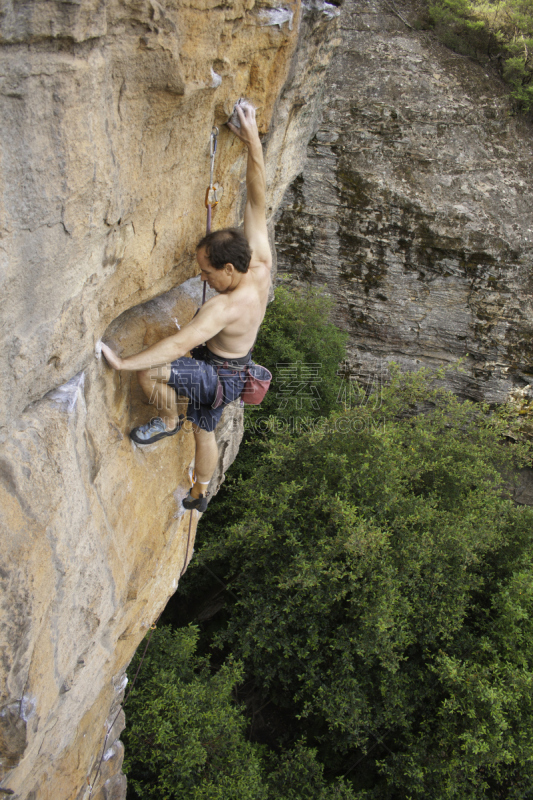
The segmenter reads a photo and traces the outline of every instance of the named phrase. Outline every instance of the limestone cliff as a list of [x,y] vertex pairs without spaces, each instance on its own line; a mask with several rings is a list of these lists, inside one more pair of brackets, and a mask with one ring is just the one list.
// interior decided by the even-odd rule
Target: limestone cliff
[[464,373],[451,373],[448,384],[465,396],[497,402],[533,381],[533,143],[531,125],[512,116],[506,88],[481,66],[443,47],[429,33],[416,31],[417,7],[408,2],[397,6],[382,0],[346,0],[342,13],[342,40],[327,73],[324,105],[317,134],[309,144],[306,165],[286,195],[277,227],[278,267],[284,277],[326,286],[336,302],[335,321],[350,333],[349,366],[352,375],[369,382],[393,360],[409,369],[451,363],[465,356]]
[[[304,146],[314,131],[316,102],[336,35],[336,9],[323,3],[303,7],[295,0],[278,7],[254,0],[81,0],[75,3],[58,0],[5,1],[0,8],[0,257],[2,268],[2,320],[0,430],[0,485],[2,540],[0,635],[0,790],[23,800],[124,799],[126,782],[121,772],[123,714],[110,731],[125,688],[125,669],[141,639],[174,590],[193,544],[196,520],[188,537],[189,518],[180,508],[194,451],[188,432],[141,450],[128,441],[127,430],[151,416],[132,375],[112,373],[95,355],[95,344],[104,335],[129,355],[188,321],[197,306],[194,250],[205,225],[204,198],[209,176],[209,136],[213,124],[222,125],[239,95],[255,103],[265,143],[271,217],[303,162]],[[224,198],[215,211],[214,227],[239,223],[243,209],[244,149],[226,128],[220,131],[215,178],[224,186]],[[238,447],[242,421],[240,407],[229,407],[219,431],[221,458],[214,489]],[[96,778],[106,732],[107,742],[101,769]]]

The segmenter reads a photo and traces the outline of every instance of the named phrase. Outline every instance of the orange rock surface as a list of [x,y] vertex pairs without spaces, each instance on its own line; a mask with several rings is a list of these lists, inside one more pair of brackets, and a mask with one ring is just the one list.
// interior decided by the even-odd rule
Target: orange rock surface
[[[225,194],[214,215],[214,227],[239,224],[243,208],[244,156],[242,144],[222,125],[241,94],[256,105],[265,148],[269,189],[269,216],[273,216],[286,187],[300,169],[313,128],[322,75],[334,45],[335,23],[314,12],[305,20],[297,0],[277,9],[248,0],[223,3],[182,0],[82,0],[76,3],[37,2],[7,5],[0,18],[0,259],[3,274],[0,426],[0,521],[2,541],[0,632],[0,787],[12,790],[19,800],[121,800],[125,795],[120,736],[126,667],[138,645],[176,587],[196,534],[181,506],[194,453],[192,436],[186,431],[145,449],[134,447],[126,432],[152,416],[132,375],[113,373],[95,354],[95,345],[104,336],[129,355],[188,321],[194,312],[195,245],[205,229],[204,197],[209,180],[209,137],[213,124],[220,126],[215,175]],[[218,431],[221,459],[213,484],[215,490],[237,450],[242,430],[242,411],[236,403],[227,409]]]

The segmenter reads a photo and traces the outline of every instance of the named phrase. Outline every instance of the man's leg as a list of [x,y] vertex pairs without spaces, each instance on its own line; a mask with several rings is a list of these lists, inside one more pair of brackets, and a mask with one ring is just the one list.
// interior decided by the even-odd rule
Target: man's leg
[[176,426],[179,419],[178,406],[178,397],[174,388],[166,384],[171,376],[171,369],[166,365],[153,368],[149,370],[143,370],[138,372],[138,379],[141,386],[150,403],[155,406],[164,422],[167,430],[173,430]]
[[193,424],[193,430],[195,438],[196,449],[195,458],[195,483],[191,490],[191,496],[197,499],[202,495],[206,497],[208,486],[216,468],[218,461],[218,445],[217,445],[214,431],[208,432]]

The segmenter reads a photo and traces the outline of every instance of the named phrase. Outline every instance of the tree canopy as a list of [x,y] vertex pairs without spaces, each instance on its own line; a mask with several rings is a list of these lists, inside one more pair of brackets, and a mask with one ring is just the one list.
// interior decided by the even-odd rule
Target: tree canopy
[[[203,518],[198,537],[199,549],[165,617],[176,626],[198,619],[198,627],[156,632],[155,645],[127,708],[126,761],[132,798],[242,800],[403,800],[527,800],[533,793],[533,603],[532,508],[517,506],[512,499],[512,475],[531,458],[531,448],[517,436],[512,414],[464,401],[439,388],[437,376],[426,371],[403,375],[391,366],[390,383],[369,397],[363,390],[351,408],[336,403],[343,392],[323,398],[313,430],[288,433],[277,425],[253,438],[249,428],[249,455]],[[302,358],[313,364],[324,352],[332,384],[343,340],[335,338],[319,301],[312,310],[306,297],[282,297],[291,318],[266,325],[262,362]],[[311,337],[299,338],[300,324],[315,326]],[[272,416],[285,413],[271,397]]]
[[452,394],[427,388],[427,375],[397,376],[385,391],[380,409],[362,407],[332,416],[322,431],[273,442],[266,462],[251,479],[238,487],[243,518],[203,546],[199,561],[221,564],[234,596],[225,626],[214,635],[214,642],[229,649],[277,707],[290,710],[292,736],[306,735],[333,776],[350,771],[357,798],[443,798],[526,797],[533,784],[532,682],[533,656],[532,604],[533,598],[532,509],[515,507],[504,480],[519,452],[503,437],[508,421],[495,419],[486,408],[458,401]]

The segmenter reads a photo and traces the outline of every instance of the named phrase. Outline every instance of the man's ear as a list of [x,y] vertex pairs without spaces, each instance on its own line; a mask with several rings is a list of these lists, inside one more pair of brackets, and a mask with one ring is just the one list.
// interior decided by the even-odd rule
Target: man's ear
[[224,270],[226,274],[231,275],[235,272],[235,268],[233,264],[229,262],[224,265]]

